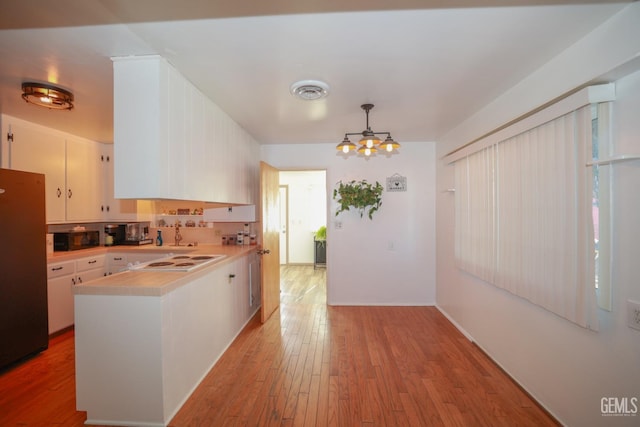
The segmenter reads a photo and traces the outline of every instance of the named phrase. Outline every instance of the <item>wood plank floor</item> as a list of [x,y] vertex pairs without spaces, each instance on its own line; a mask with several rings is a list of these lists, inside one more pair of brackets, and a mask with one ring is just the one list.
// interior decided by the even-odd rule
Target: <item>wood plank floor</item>
[[[465,338],[433,307],[326,307],[325,270],[304,266],[287,266],[281,272],[282,306],[264,326],[256,316],[234,342],[170,423],[172,427],[197,426],[431,426],[443,425],[476,426],[534,426],[557,425],[552,419],[475,346]],[[73,353],[73,332],[53,339],[49,350],[25,363],[0,375],[0,426],[81,426],[87,415],[74,409],[75,395]]]

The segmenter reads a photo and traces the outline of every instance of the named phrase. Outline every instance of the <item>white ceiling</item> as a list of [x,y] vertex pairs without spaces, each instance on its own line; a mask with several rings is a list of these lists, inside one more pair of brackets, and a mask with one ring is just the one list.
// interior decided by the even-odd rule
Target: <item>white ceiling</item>
[[[369,116],[373,131],[390,131],[397,141],[433,141],[625,7],[627,3],[571,1],[450,1],[456,8],[442,8],[443,0],[396,0],[391,11],[386,0],[301,1],[283,0],[254,2],[208,1],[135,0],[25,0],[0,2],[0,112],[39,123],[102,142],[113,142],[112,56],[159,54],[167,58],[177,69],[263,144],[340,142],[345,132],[360,132],[366,125],[361,103],[376,104]],[[25,81],[50,81],[74,92],[76,107],[71,111],[52,111],[24,103],[20,96],[20,84]],[[330,84],[330,95],[322,101],[303,101],[290,96],[289,85],[300,79],[318,79]]]

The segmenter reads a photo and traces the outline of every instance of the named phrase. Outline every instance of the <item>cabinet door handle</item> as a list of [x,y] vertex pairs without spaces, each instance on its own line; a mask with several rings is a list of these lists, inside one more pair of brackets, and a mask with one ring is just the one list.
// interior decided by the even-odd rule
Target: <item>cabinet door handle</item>
[[63,269],[63,267],[61,266],[57,267],[52,267],[51,270],[54,271],[58,271]]
[[78,277],[78,283],[81,284],[83,283],[81,277]]
[[120,261],[124,258],[120,257],[114,257],[114,259],[113,257],[114,261]]
[[76,283],[76,279],[74,278],[72,278],[72,284],[75,285]]
[[70,189],[68,189],[68,198],[70,199],[72,196],[72,190]]
[[259,249],[261,250],[257,250],[257,254],[259,255],[270,254],[270,250],[268,249]]
[[88,261],[88,264],[94,264],[98,261],[96,260],[92,260]]
[[59,188],[57,188],[57,198],[60,198],[62,193],[61,189]]

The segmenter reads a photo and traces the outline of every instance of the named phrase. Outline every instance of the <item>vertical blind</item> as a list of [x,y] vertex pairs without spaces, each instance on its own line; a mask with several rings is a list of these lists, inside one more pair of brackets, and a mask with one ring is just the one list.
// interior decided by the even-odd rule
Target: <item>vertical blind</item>
[[455,161],[455,204],[456,208],[455,229],[455,256],[458,267],[500,288],[506,290],[586,328],[598,330],[595,294],[594,245],[592,219],[592,186],[591,169],[584,166],[591,157],[591,107],[587,106]]

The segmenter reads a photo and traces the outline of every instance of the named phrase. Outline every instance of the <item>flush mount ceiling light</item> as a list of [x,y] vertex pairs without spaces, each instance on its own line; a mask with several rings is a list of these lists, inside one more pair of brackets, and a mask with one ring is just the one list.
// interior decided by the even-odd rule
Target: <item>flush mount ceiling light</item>
[[301,99],[306,100],[315,100],[323,98],[328,96],[329,90],[329,86],[325,83],[321,81],[313,80],[302,80],[292,84],[290,88],[291,94]]
[[[366,112],[366,128],[364,131],[356,133],[345,133],[343,141],[335,148],[345,154],[356,151],[361,154],[367,157],[373,155],[379,150],[390,153],[399,148],[400,144],[393,140],[389,132],[373,132],[369,125],[369,111],[375,106],[372,104],[364,104],[360,106]],[[359,142],[360,147],[359,148],[347,138],[354,135],[360,135],[362,136]],[[386,135],[385,139],[381,140],[377,135]]]
[[22,83],[22,97],[26,102],[52,109],[65,110],[71,110],[73,106],[74,97],[72,93],[64,89],[48,84],[30,82]]

